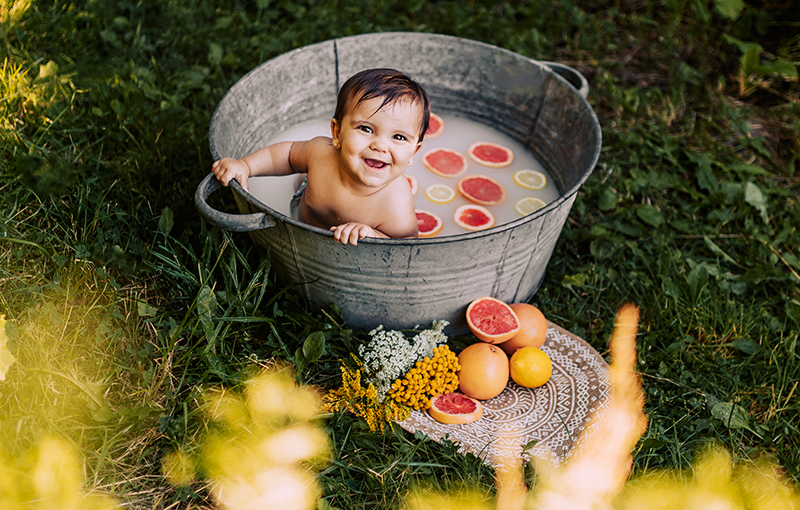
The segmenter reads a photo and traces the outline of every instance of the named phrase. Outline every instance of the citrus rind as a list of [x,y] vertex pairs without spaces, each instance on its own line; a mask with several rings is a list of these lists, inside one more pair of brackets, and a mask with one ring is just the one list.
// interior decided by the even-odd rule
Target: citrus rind
[[[505,201],[507,195],[504,187],[496,180],[488,176],[475,174],[477,175],[470,175],[463,178],[459,181],[457,186],[460,194],[469,201],[485,206],[489,206],[501,204]],[[493,200],[486,200],[469,192],[466,188],[469,183],[477,180],[482,180],[489,183],[489,186],[493,186],[500,196]]]
[[416,194],[418,190],[418,182],[416,178],[412,175],[406,174],[404,174],[411,188],[412,195]]
[[[471,231],[478,231],[490,228],[495,225],[495,219],[491,212],[483,206],[472,204],[467,204],[457,208],[454,215],[454,221],[461,227]],[[480,217],[485,218],[485,222],[477,224],[468,223],[465,219],[465,214],[471,211],[473,213],[471,217]]]
[[[439,147],[426,152],[422,159],[422,163],[431,172],[439,176],[448,178],[460,175],[466,171],[467,167],[467,158],[459,152],[451,149]],[[444,153],[444,155],[452,160],[460,160],[460,168],[455,171],[449,172],[444,172],[437,168],[435,159],[438,152]]]
[[445,127],[445,123],[443,119],[438,115],[432,112],[430,114],[430,118],[432,122],[438,124],[438,128],[431,132],[431,125],[429,124],[428,132],[427,130],[424,136],[425,140],[434,138],[440,135],[444,131]]
[[535,170],[526,169],[517,171],[513,175],[513,179],[516,184],[524,188],[534,190],[540,190],[546,187],[548,182],[546,176],[542,173]]
[[[441,423],[448,424],[464,424],[476,421],[482,417],[483,411],[482,406],[478,400],[469,396],[455,393],[436,396],[431,398],[431,406],[427,411],[433,419]],[[453,395],[460,399],[467,399],[471,401],[475,404],[475,411],[468,413],[462,413],[458,414],[450,413],[437,407],[437,402],[443,398],[451,398]]]
[[545,352],[538,348],[530,346],[518,349],[510,358],[510,375],[512,380],[519,385],[528,388],[537,388],[544,385],[549,380],[552,375],[552,362],[549,356]]
[[438,204],[446,204],[451,202],[456,198],[456,193],[454,189],[444,184],[435,184],[428,187],[425,191],[426,197],[431,201]]
[[526,197],[516,202],[515,209],[520,215],[525,216],[529,215],[547,205],[547,203],[540,199],[536,197]]
[[439,216],[435,214],[428,211],[418,209],[414,212],[417,215],[418,225],[420,220],[419,215],[427,215],[431,217],[436,220],[436,226],[432,229],[426,232],[421,231],[420,230],[418,234],[419,238],[429,238],[437,236],[442,231],[443,227],[443,222]]
[[[484,166],[496,168],[500,168],[508,166],[514,161],[514,155],[512,150],[504,146],[495,143],[483,141],[472,143],[468,149],[469,156],[476,162]],[[479,149],[482,147],[487,147],[492,150],[504,152],[506,154],[506,158],[500,161],[493,161],[480,158]]]
[[519,319],[511,306],[501,300],[488,296],[474,299],[467,308],[466,315],[468,327],[477,338],[484,342],[492,344],[500,344],[512,338],[518,334],[521,328],[521,324]]

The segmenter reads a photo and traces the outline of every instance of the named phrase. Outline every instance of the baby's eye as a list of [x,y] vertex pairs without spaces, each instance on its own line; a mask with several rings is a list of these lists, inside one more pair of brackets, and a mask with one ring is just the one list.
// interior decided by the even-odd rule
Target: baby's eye
[[407,136],[401,134],[397,134],[393,136],[396,140],[405,141],[407,140]]
[[372,129],[368,126],[364,125],[362,125],[357,128],[358,129],[366,133],[372,133]]

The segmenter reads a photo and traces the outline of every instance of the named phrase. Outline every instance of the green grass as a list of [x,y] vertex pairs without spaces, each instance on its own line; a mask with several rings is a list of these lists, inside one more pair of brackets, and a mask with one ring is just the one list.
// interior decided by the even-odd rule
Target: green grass
[[[172,450],[197,451],[206,427],[197,393],[212,384],[235,388],[273,358],[291,361],[309,333],[324,331],[327,347],[321,359],[298,374],[302,381],[327,388],[337,383],[338,361],[364,337],[347,329],[335,311],[309,315],[292,292],[275,284],[268,256],[245,236],[210,229],[194,214],[193,190],[211,166],[206,129],[215,106],[230,85],[262,61],[301,46],[344,35],[391,30],[436,32],[485,41],[537,59],[566,62],[586,74],[592,88],[589,98],[603,126],[603,149],[598,167],[578,196],[534,304],[553,320],[605,352],[617,307],[630,300],[642,308],[638,353],[651,425],[634,452],[636,474],[655,467],[687,467],[704,444],[719,441],[742,463],[765,456],[780,464],[794,484],[800,484],[800,362],[797,344],[800,327],[800,87],[796,78],[800,52],[797,7],[774,9],[753,1],[732,20],[720,11],[735,2],[545,2],[405,2],[202,1],[35,2],[9,16],[11,1],[0,5],[0,310],[8,318],[11,348],[18,360],[0,386],[0,453],[23,460],[43,434],[56,434],[78,445],[89,489],[108,492],[141,508],[201,506],[209,501],[203,481],[176,490],[160,474],[161,457]],[[394,429],[381,436],[347,414],[326,421],[335,456],[320,476],[328,504],[340,508],[396,508],[411,486],[453,487],[474,483],[491,492],[492,472],[476,458],[457,454],[453,444],[440,444]]]

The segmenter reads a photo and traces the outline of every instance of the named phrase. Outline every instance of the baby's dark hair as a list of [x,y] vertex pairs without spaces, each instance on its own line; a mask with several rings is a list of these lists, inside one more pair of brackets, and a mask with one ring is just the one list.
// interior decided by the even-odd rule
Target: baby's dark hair
[[403,98],[409,98],[413,103],[418,102],[422,107],[423,113],[418,142],[422,142],[430,121],[430,100],[424,88],[404,73],[393,69],[383,68],[363,70],[349,78],[340,89],[338,96],[334,119],[341,125],[349,101],[360,95],[357,100],[350,108],[354,108],[362,102],[375,98],[383,98],[383,102],[378,109],[379,110],[388,104],[392,104]]

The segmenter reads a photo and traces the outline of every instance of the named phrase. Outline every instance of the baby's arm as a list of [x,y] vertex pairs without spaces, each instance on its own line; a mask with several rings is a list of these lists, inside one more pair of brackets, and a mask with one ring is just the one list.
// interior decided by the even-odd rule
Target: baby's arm
[[366,237],[389,238],[418,238],[418,230],[413,198],[408,187],[407,181],[403,178],[396,186],[400,189],[390,195],[390,199],[382,201],[383,215],[383,222],[374,227],[358,222],[350,222],[331,227],[336,241],[347,244],[357,245],[357,241]]
[[290,153],[300,147],[293,148],[294,145],[303,145],[305,142],[281,142],[261,149],[240,159],[223,158],[213,163],[212,171],[220,182],[226,187],[232,179],[236,179],[244,189],[248,190],[247,179],[252,176],[263,175],[288,175],[296,172],[290,162]]

